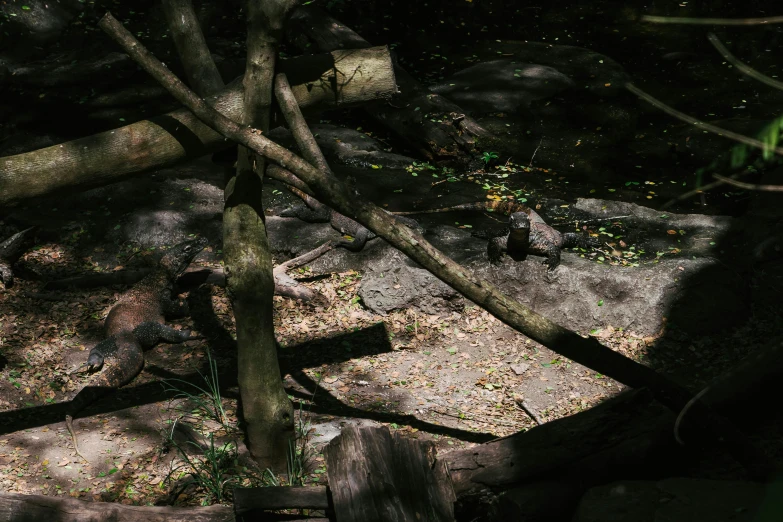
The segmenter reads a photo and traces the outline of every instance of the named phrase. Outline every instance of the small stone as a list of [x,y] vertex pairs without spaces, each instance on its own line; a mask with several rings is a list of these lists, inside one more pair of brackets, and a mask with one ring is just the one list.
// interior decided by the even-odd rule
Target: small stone
[[520,375],[521,375],[530,369],[530,365],[526,363],[519,363],[517,364],[511,364],[510,366],[512,370],[515,374]]

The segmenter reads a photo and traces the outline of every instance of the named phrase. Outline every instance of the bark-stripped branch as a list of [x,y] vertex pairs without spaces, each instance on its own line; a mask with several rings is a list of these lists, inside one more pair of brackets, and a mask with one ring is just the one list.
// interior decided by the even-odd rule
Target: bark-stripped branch
[[690,124],[696,127],[753,147],[764,150],[770,150],[779,155],[783,155],[783,148],[779,147],[773,147],[759,140],[715,126],[681,112],[658,100],[638,88],[631,83],[627,83],[626,88],[630,91],[662,111],[682,121]]
[[704,25],[723,25],[730,26],[753,25],[762,25],[783,23],[783,16],[752,18],[709,18],[687,17],[670,17],[662,16],[644,15],[639,20],[643,22],[673,24]]
[[747,190],[774,192],[783,192],[783,185],[750,184],[716,174],[713,174],[713,177],[718,180],[730,185]]
[[744,74],[756,80],[779,90],[783,90],[783,82],[778,81],[752,68],[735,57],[723,44],[714,33],[708,33],[708,39],[716,49],[723,57],[727,61]]

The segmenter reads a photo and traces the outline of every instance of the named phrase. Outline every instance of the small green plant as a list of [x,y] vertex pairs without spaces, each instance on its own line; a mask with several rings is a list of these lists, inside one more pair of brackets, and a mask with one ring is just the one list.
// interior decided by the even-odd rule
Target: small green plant
[[499,157],[497,153],[488,151],[482,154],[482,160],[487,166],[493,159],[497,159]]
[[427,170],[437,170],[437,167],[433,166],[428,162],[418,162],[414,161],[412,164],[406,167],[406,170],[414,176],[418,176],[418,174],[423,172]]
[[[182,446],[173,437],[174,430],[173,426],[167,441],[176,448],[181,458],[180,463],[172,467],[165,480],[170,481],[174,475],[179,483],[172,492],[172,497],[175,498],[189,487],[195,487],[197,494],[202,496],[201,505],[209,505],[230,500],[234,487],[254,487],[280,484],[268,469],[261,475],[239,465],[236,444],[232,442],[216,445],[214,439],[214,434],[210,433],[208,440],[209,446],[204,448],[192,441],[188,441]],[[203,455],[190,455],[185,447],[189,444],[199,451],[203,451]]]
[[[310,438],[312,427],[308,410],[303,411],[302,406],[302,401],[299,404],[299,413],[295,427],[296,435],[295,440],[289,442],[287,458],[288,483],[293,486],[296,485],[300,486],[305,484],[305,478],[311,467],[312,460],[315,456],[315,450],[310,442]],[[317,390],[323,375],[319,375],[315,389]],[[311,405],[315,391],[311,399]]]
[[[203,387],[197,385],[181,379],[167,379],[163,384],[167,391],[174,391],[178,393],[174,397],[187,399],[190,403],[195,405],[194,410],[204,417],[209,418],[220,424],[225,428],[229,428],[229,422],[222,403],[222,398],[219,387],[217,363],[211,356],[211,352],[207,351],[207,357],[209,368],[209,374],[205,375],[198,372],[205,383]],[[174,382],[186,385],[193,391],[188,391],[173,385]]]
[[[176,498],[188,488],[193,487],[201,499],[202,506],[230,500],[232,490],[237,486],[250,487],[279,485],[279,481],[269,469],[259,474],[239,464],[236,440],[216,444],[213,433],[208,434],[207,444],[189,440],[181,444],[173,437],[178,424],[181,420],[181,416],[172,422],[171,428],[166,435],[167,443],[176,449],[180,458],[178,464],[173,465],[165,481],[170,482],[173,478],[177,483],[171,492],[172,498]],[[196,407],[188,413],[196,412],[203,419],[208,418],[218,423],[229,433],[238,433],[234,425],[230,422],[222,404],[217,365],[211,354],[207,352],[209,371],[206,375],[199,373],[204,381],[204,387],[179,379],[170,379],[166,381],[167,390],[177,392],[175,397],[186,399]],[[190,391],[174,386],[172,382],[188,385]]]

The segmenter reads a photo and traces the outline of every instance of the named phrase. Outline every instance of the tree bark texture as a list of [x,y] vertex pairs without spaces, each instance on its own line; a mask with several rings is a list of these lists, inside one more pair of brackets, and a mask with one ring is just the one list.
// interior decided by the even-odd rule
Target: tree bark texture
[[[325,175],[299,157],[252,129],[243,127],[220,114],[189,90],[146,50],[134,48],[130,43],[136,39],[108,14],[99,24],[136,60],[183,104],[188,107],[201,119],[226,136],[256,151],[292,172],[311,188],[317,198],[339,212],[357,221],[390,243],[454,289],[511,327],[562,355],[632,387],[649,387],[658,401],[678,412],[690,399],[689,392],[674,381],[602,345],[596,338],[585,338],[545,318],[504,294],[494,284],[479,278],[432,246],[423,236],[399,222],[396,218],[370,202],[357,197],[346,185],[333,176]],[[757,478],[764,478],[772,471],[768,461],[734,426],[705,407],[693,409],[700,417],[705,442],[717,443],[733,455]]]
[[336,519],[342,522],[382,521],[387,522],[417,522],[421,521],[450,522],[454,520],[454,503],[456,499],[447,468],[443,462],[436,461],[434,442],[424,442],[390,433],[387,427],[365,427],[347,426],[326,448],[325,457]]
[[[396,63],[395,72],[400,91],[390,102],[373,103],[363,108],[370,117],[406,141],[429,159],[452,159],[468,153],[476,152],[476,138],[490,140],[491,134],[470,117],[457,105],[437,94],[431,92]],[[309,5],[295,9],[288,27],[289,38],[304,52],[311,44],[322,53],[339,49],[366,49],[372,45],[349,28],[333,18],[320,8]]]
[[208,48],[191,0],[163,0],[162,4],[172,36],[189,84],[197,94],[203,97],[215,94],[224,88],[224,84]]
[[[106,132],[22,154],[0,158],[0,206],[8,206],[25,199],[101,186],[223,149],[234,144],[201,122],[188,109],[183,109]],[[358,51],[350,50],[280,61],[280,70],[285,71],[293,83],[296,98],[301,107],[313,110],[365,102],[380,97],[389,97],[396,89],[390,56],[386,46]],[[225,90],[207,100],[219,111],[237,122],[244,108],[242,82],[236,79]]]
[[[224,250],[228,293],[231,300],[237,327],[238,379],[248,449],[258,464],[279,473],[286,470],[287,456],[295,437],[293,407],[283,386],[277,354],[273,317],[274,278],[262,204],[262,182],[266,161],[264,157],[239,145],[236,175],[227,184],[223,224]],[[290,0],[248,0],[246,4],[247,22],[247,61],[244,79],[244,109],[241,122],[263,132],[269,131],[275,65],[279,40],[286,15],[296,4]]]

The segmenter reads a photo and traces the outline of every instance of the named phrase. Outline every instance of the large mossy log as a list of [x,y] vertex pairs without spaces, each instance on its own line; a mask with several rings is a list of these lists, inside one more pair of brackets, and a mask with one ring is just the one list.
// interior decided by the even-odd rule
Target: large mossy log
[[[226,148],[232,143],[201,122],[186,109],[177,111],[91,136],[22,154],[0,158],[0,206],[8,206],[25,199],[49,195],[66,190],[80,190],[109,184],[135,175]],[[302,108],[314,111],[330,107],[349,105],[390,97],[397,89],[391,60],[387,46],[368,49],[335,51],[331,53],[290,59],[281,63],[281,69],[288,75],[298,102]],[[221,113],[236,121],[244,108],[241,77],[208,101]]]

